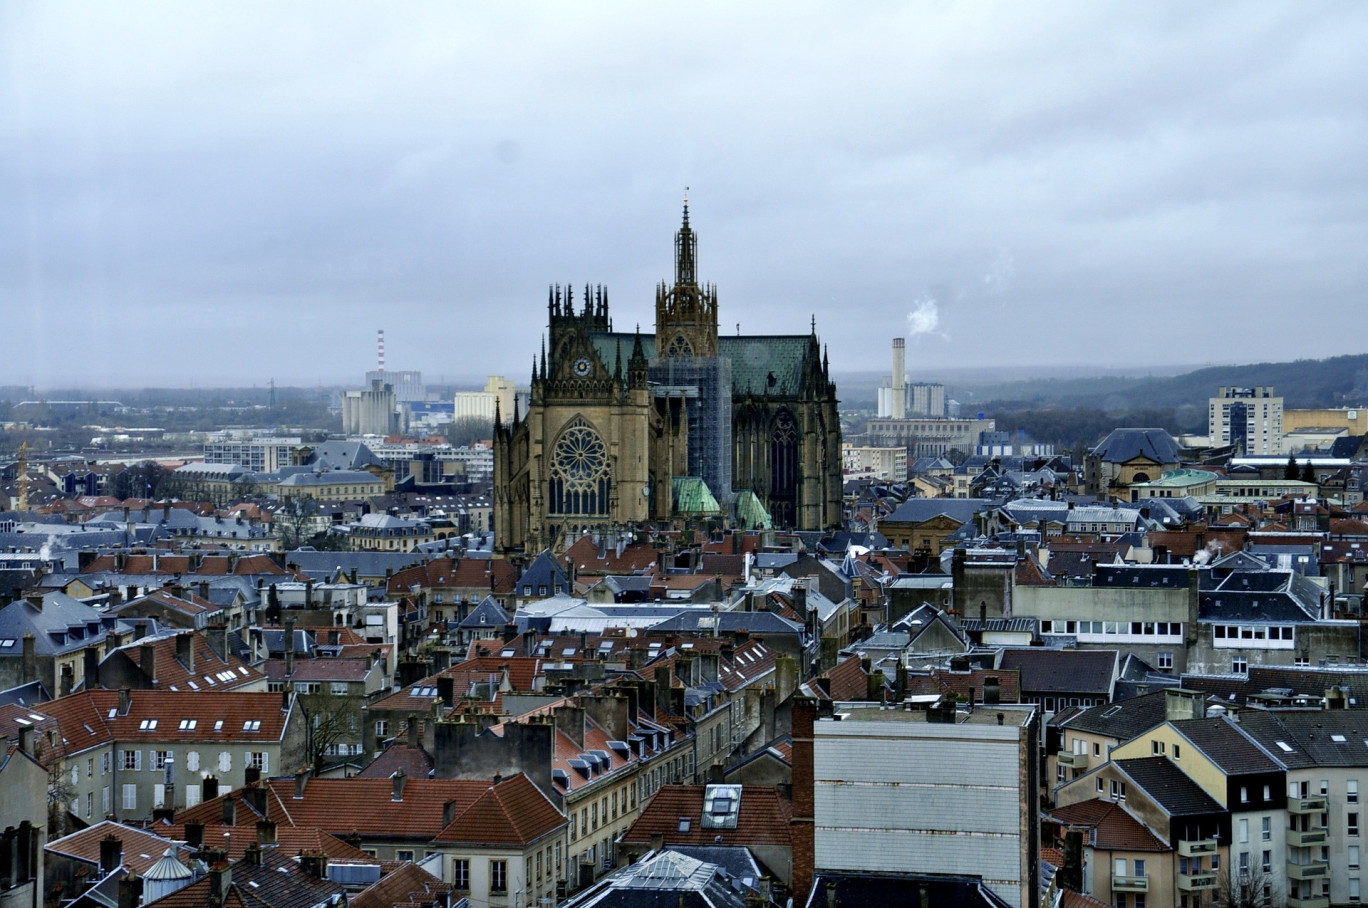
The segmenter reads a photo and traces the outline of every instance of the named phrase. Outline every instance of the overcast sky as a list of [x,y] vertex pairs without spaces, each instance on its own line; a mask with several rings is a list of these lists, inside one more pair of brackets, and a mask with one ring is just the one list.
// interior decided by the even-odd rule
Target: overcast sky
[[887,369],[889,338],[907,335],[910,370],[982,365],[1153,364],[1286,360],[1363,352],[1368,260],[1368,4],[1360,3],[505,3],[2,3],[0,7],[0,291],[5,319],[0,383],[53,387],[358,382],[375,363],[375,330],[386,330],[389,369],[421,369],[433,383],[504,373],[525,381],[543,330],[548,283],[607,284],[616,328],[652,330],[655,283],[672,275],[672,238],[686,185],[699,238],[699,278],[718,284],[724,333],[803,333],[814,315],[836,371]]

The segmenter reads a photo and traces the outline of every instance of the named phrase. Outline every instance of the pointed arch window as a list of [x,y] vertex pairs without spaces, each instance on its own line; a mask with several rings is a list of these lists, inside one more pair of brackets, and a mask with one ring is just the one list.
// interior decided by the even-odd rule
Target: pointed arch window
[[796,497],[798,481],[798,435],[797,426],[791,413],[787,410],[781,410],[774,420],[770,440],[770,495],[771,511],[777,522],[782,521],[781,525],[792,525],[796,511]]
[[549,494],[550,513],[562,515],[607,515],[609,511],[611,480],[606,447],[600,435],[581,417],[576,417],[563,431],[553,450],[550,467]]
[[666,356],[692,356],[693,352],[692,348],[688,340],[682,335],[676,335],[671,341],[666,351]]

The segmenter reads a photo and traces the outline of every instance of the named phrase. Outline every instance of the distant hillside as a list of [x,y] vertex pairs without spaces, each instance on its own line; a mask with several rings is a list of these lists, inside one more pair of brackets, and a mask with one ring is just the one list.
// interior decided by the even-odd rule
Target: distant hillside
[[1047,406],[1081,406],[1112,410],[1141,406],[1178,408],[1186,405],[1206,407],[1206,402],[1221,386],[1272,386],[1288,408],[1311,408],[1351,406],[1368,401],[1368,354],[1317,360],[1210,367],[1170,377],[1123,378],[1039,379],[947,388],[951,395],[982,402],[989,407],[1012,409]]
[[947,387],[947,394],[960,400],[965,412],[982,412],[997,419],[1000,430],[1020,431],[1033,440],[1073,447],[1094,444],[1109,429],[1118,426],[1158,426],[1173,432],[1206,432],[1207,402],[1223,386],[1272,386],[1288,408],[1330,408],[1368,403],[1368,354],[1318,360],[1209,367],[1171,377],[1051,379]]

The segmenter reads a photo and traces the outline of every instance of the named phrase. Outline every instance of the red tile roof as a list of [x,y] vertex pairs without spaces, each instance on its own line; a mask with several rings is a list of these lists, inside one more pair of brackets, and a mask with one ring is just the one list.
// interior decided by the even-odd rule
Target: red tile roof
[[[665,785],[658,791],[623,837],[624,842],[649,844],[654,834],[662,834],[667,845],[714,845],[719,837],[723,845],[775,845],[791,847],[789,824],[792,808],[791,803],[779,795],[777,789],[764,786],[743,786],[736,829],[704,829],[702,822],[705,786]],[[680,819],[690,817],[689,832],[680,832]]]
[[159,827],[151,832],[111,821],[101,821],[94,825],[47,844],[46,850],[98,866],[100,862],[100,841],[111,835],[121,840],[124,866],[144,875],[150,867],[162,859],[167,849],[175,848],[179,859],[186,863],[189,856],[179,843],[185,841],[165,828]]
[[[268,817],[279,823],[318,827],[341,837],[357,831],[361,835],[410,838],[431,841],[443,828],[444,805],[453,802],[457,816],[475,802],[491,786],[489,781],[412,778],[406,779],[402,801],[394,800],[392,779],[363,779],[354,777],[342,779],[315,778],[307,781],[303,798],[295,799],[295,779],[274,779],[269,781]],[[225,795],[179,812],[176,818],[179,823],[193,820],[215,822],[221,820]]]
[[503,845],[524,845],[529,844],[565,826],[566,819],[544,794],[526,775],[521,773],[491,786],[472,804],[439,833],[435,840],[446,843],[472,843]]
[[120,691],[97,690],[79,692],[44,704],[44,711],[58,719],[69,753],[111,741],[134,742],[140,739],[158,743],[197,743],[219,741],[281,741],[292,710],[282,710],[282,695],[278,693],[225,691],[207,692],[156,690],[136,690],[131,692],[129,710],[119,715]]
[[1050,812],[1050,818],[1068,827],[1085,827],[1095,830],[1092,845],[1098,850],[1167,852],[1172,849],[1154,835],[1145,825],[1128,813],[1118,803],[1097,799],[1089,800],[1057,808]]

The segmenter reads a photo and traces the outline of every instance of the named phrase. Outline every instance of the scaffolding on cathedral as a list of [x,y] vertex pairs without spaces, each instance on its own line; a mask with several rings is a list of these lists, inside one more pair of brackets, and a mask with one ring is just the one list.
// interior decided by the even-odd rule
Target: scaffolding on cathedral
[[683,397],[688,423],[688,475],[701,478],[724,509],[734,500],[732,465],[732,382],[730,361],[721,357],[668,356],[658,360],[651,366],[649,375],[654,395]]

